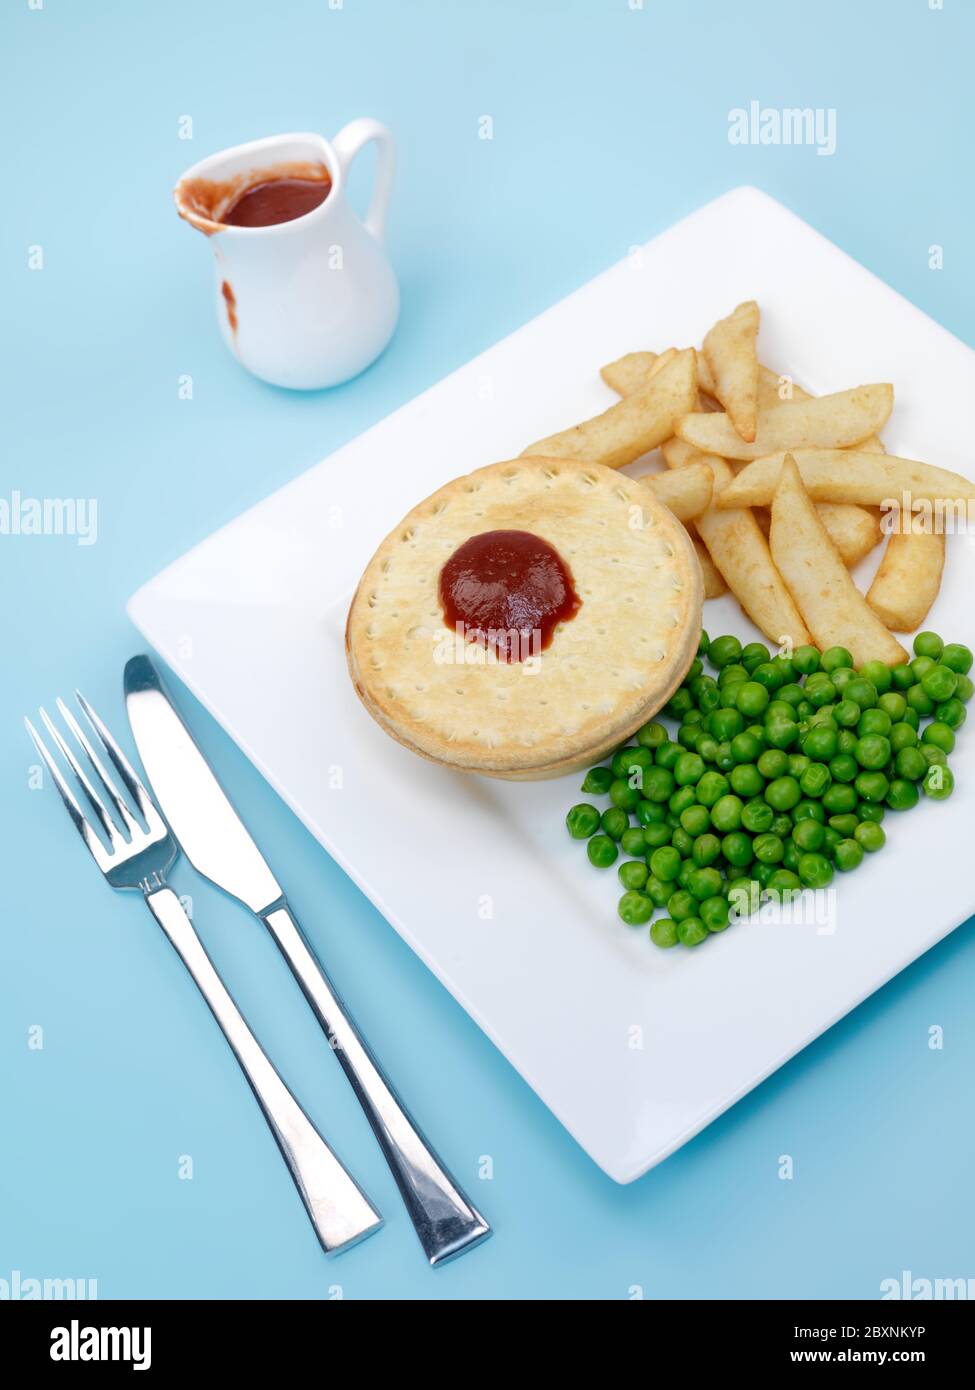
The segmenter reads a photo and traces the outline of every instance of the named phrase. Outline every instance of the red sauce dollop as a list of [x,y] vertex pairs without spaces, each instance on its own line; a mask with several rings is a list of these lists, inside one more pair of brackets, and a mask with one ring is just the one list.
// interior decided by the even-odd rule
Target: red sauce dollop
[[496,530],[471,537],[454,552],[441,571],[439,589],[445,622],[465,636],[495,650],[499,658],[509,662],[522,660],[549,646],[557,624],[570,620],[582,605],[567,567],[553,546],[528,531]]

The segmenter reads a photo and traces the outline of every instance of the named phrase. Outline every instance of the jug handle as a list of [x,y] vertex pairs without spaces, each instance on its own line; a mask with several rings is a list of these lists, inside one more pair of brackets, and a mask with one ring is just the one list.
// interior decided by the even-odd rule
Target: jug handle
[[335,137],[332,144],[344,174],[359,151],[370,141],[376,141],[378,157],[375,186],[369,210],[364,222],[366,229],[377,241],[382,242],[392,183],[395,157],[393,137],[388,128],[372,118],[361,118],[348,123]]

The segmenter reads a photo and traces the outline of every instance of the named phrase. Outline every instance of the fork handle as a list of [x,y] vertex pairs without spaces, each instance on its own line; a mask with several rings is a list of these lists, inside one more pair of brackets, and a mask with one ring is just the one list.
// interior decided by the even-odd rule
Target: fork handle
[[277,942],[325,1032],[367,1116],[396,1181],[429,1262],[434,1266],[462,1253],[491,1234],[491,1228],[459,1188],[411,1118],[348,1012],[286,903],[282,903],[260,915]]
[[146,895],[146,903],[197,984],[236,1057],[267,1120],[326,1254],[335,1254],[377,1230],[383,1220],[309,1120],[265,1054],[223,982],[175,893],[167,887]]

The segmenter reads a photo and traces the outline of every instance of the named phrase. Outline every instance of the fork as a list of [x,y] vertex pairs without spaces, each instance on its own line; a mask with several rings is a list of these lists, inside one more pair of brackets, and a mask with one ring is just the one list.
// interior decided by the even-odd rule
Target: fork
[[[26,728],[53,780],[68,814],[111,887],[138,891],[194,979],[236,1057],[267,1120],[326,1254],[335,1254],[378,1230],[382,1218],[315,1128],[265,1054],[215,968],[176,894],[166,885],[165,877],[179,853],[177,844],[157,808],[112,735],[84,696],[76,689],[75,696],[94,737],[94,743],[60,697],[56,707],[112,805],[118,824],[110,815],[78,757],[42,707],[40,719],[75,778],[91,808],[101,836],[83,812],[63,773],[32,722],[25,718]],[[95,743],[113,766],[144,823],[140,825],[110,776]]]

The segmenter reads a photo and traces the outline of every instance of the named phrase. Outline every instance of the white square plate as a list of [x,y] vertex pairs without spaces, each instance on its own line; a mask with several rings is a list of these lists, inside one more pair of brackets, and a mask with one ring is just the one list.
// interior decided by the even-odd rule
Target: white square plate
[[[514,785],[452,774],[413,756],[384,735],[360,707],[346,675],[342,629],[351,592],[375,545],[413,504],[456,474],[518,454],[525,443],[606,408],[614,399],[597,374],[599,365],[631,349],[698,343],[711,323],[743,299],[756,297],[763,310],[762,360],[819,393],[884,379],[896,383],[897,403],[885,440],[891,450],[964,472],[970,467],[962,410],[975,394],[975,354],[779,204],[753,188],[740,188],[705,206],[444,380],[205,541],[142,588],[129,603],[132,619],[317,837],[499,1047],[596,1162],[615,1180],[627,1183],[655,1165],[975,910],[968,867],[959,848],[975,802],[972,737],[958,739],[958,789],[950,804],[925,803],[910,813],[910,829],[890,813],[888,848],[836,885],[835,931],[744,923],[694,950],[660,951],[616,918],[617,875],[595,872],[563,826],[566,809],[581,798],[578,777]],[[975,551],[961,536],[951,541],[945,584],[928,624],[954,640],[971,641]],[[706,604],[706,628],[758,637],[731,598]],[[392,833],[376,854],[376,788]]]

